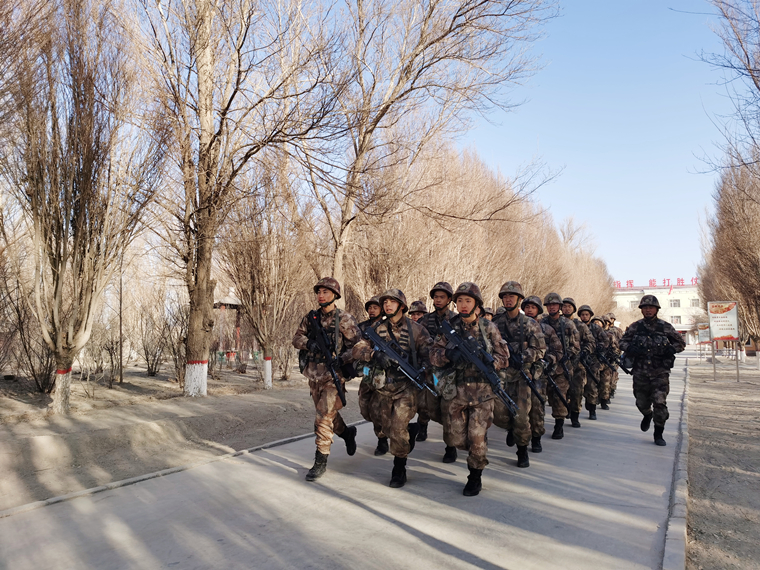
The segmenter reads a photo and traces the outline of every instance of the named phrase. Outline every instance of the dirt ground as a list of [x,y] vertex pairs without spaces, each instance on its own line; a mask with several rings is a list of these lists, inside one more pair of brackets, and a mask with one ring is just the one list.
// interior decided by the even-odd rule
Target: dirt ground
[[736,382],[735,363],[723,361],[716,364],[717,381],[713,381],[712,364],[690,365],[689,410],[689,460],[688,467],[689,485],[687,570],[752,569],[760,568],[760,372],[757,367],[757,359],[753,357],[740,367],[740,383]]
[[[113,389],[97,385],[93,398],[87,398],[77,379],[72,382],[72,414],[67,417],[50,416],[46,410],[51,397],[35,394],[24,381],[11,382],[0,379],[0,510],[163,469],[207,460],[222,454],[313,431],[313,406],[305,379],[296,370],[289,382],[275,382],[274,389],[265,391],[257,373],[240,374],[227,370],[209,381],[208,398],[182,398],[180,388],[165,374],[150,379],[143,369],[132,367],[126,372],[124,385],[115,384]],[[349,407],[343,415],[347,423],[360,420],[356,398],[357,382],[351,382],[348,391]]]

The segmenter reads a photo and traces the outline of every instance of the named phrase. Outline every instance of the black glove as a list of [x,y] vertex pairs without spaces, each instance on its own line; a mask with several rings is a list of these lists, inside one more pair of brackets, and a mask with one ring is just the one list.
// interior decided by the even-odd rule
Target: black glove
[[318,344],[315,340],[309,340],[307,344],[307,349],[309,352],[317,354],[321,353],[321,351]]
[[451,349],[445,349],[445,356],[453,365],[457,365],[465,361],[465,357],[461,351],[455,347]]
[[377,351],[374,355],[374,362],[381,368],[385,370],[395,367],[398,363],[397,361],[391,358],[383,352]]

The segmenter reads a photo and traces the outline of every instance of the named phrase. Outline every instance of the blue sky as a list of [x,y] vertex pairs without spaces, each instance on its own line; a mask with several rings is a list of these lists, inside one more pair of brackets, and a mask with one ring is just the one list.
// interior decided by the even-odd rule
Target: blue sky
[[597,244],[596,253],[605,260],[613,277],[624,285],[630,278],[637,286],[682,277],[688,284],[700,260],[700,222],[710,204],[717,177],[703,157],[720,158],[721,135],[715,123],[732,110],[721,83],[721,73],[699,59],[699,52],[722,52],[722,46],[710,26],[717,24],[710,5],[702,0],[604,0],[567,0],[562,4],[561,16],[545,26],[546,36],[534,48],[545,66],[512,96],[527,101],[512,112],[492,115],[497,127],[481,120],[461,142],[462,146],[474,147],[486,162],[509,177],[530,160],[541,159],[549,169],[564,169],[557,179],[537,192],[538,202],[548,208],[557,222],[571,215],[578,221],[586,223]]

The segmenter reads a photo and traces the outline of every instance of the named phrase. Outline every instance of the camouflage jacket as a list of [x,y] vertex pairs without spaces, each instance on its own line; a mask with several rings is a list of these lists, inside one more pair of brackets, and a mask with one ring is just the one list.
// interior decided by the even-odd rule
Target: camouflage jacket
[[[496,325],[484,318],[479,318],[468,324],[463,321],[460,315],[456,315],[449,321],[454,329],[464,340],[470,335],[477,341],[480,347],[488,351],[494,357],[494,367],[496,371],[507,368],[509,364],[509,349],[507,343],[502,337]],[[439,335],[430,351],[430,360],[432,365],[439,368],[447,367],[451,364],[445,354],[446,348],[453,348],[444,336]],[[482,377],[475,366],[470,364],[460,364],[456,370],[456,384],[467,382],[487,382],[487,379]],[[485,332],[486,338],[481,334],[481,330]]]
[[557,334],[562,345],[563,357],[574,366],[580,353],[580,338],[578,330],[573,321],[560,314],[557,319],[552,319],[548,314],[543,316],[541,322],[551,326]]
[[579,334],[580,345],[581,353],[587,355],[593,355],[596,348],[596,342],[588,326],[579,318],[575,316],[572,320],[578,330]]
[[374,325],[384,319],[384,315],[380,315],[380,316],[373,319],[368,319],[358,324],[360,331],[363,333],[366,328],[370,326]]
[[607,332],[596,322],[590,322],[588,326],[596,342],[595,352],[598,352],[606,355],[607,350],[611,347],[611,339]]
[[619,344],[621,339],[623,335],[623,331],[619,328],[615,326],[612,326],[606,331],[611,341],[611,345],[609,349],[610,353],[616,358],[620,355],[621,352]]
[[562,344],[553,327],[541,320],[539,324],[544,335],[546,350],[544,357],[544,359],[550,369],[555,367],[555,366],[563,356]]
[[[543,358],[546,348],[544,336],[541,328],[535,320],[521,313],[514,318],[510,318],[507,313],[502,313],[494,318],[493,322],[497,327],[503,339],[507,342],[510,355],[516,354],[522,356],[523,368],[526,372],[531,370],[533,364]],[[518,370],[512,367],[507,370],[508,376],[518,377]]]
[[[438,319],[441,318],[435,310],[426,314],[417,322],[421,325],[424,326],[432,338],[435,339],[438,335]],[[452,311],[447,309],[444,319],[450,321],[457,314]]]
[[[393,323],[389,318],[372,325],[383,340],[394,341],[401,348],[408,363],[417,368],[428,367],[429,363],[429,353],[432,343],[432,339],[424,327],[404,316],[397,323]],[[370,362],[374,354],[373,347],[367,339],[363,339],[352,348],[352,358],[357,361]],[[405,376],[395,367],[385,372],[389,382],[397,382],[407,380]],[[414,345],[414,349],[410,348],[412,341]]]
[[633,359],[633,374],[655,374],[667,372],[672,368],[675,358],[675,354],[681,352],[685,349],[685,342],[683,338],[670,323],[656,317],[651,319],[640,319],[629,326],[620,341],[620,349],[626,353],[626,360]]
[[[340,364],[347,364],[352,361],[351,350],[361,339],[361,333],[357,323],[353,316],[349,313],[336,308],[331,312],[326,314],[320,309],[321,323],[332,343],[333,356],[337,356]],[[291,342],[296,349],[307,351],[306,356],[307,364],[302,373],[309,379],[318,382],[332,380],[332,376],[326,366],[324,356],[320,353],[315,353],[308,351],[309,337],[308,315],[305,315],[300,324]],[[340,367],[336,365],[336,372],[342,377]],[[338,328],[335,320],[338,316]]]

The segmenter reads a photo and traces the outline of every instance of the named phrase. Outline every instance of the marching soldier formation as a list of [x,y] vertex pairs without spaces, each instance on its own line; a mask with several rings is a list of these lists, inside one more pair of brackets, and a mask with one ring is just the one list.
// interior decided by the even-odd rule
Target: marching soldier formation
[[530,467],[528,451],[542,453],[546,402],[550,405],[554,424],[551,439],[563,440],[566,419],[577,429],[584,399],[589,420],[597,420],[597,407],[608,411],[617,386],[618,367],[632,374],[636,405],[643,416],[640,427],[645,433],[654,422],[654,444],[664,446],[663,432],[668,415],[666,400],[669,389],[669,374],[677,354],[686,348],[682,336],[668,323],[656,317],[660,306],[654,295],[644,295],[639,306],[644,318],[630,325],[624,334],[615,324],[615,314],[595,315],[589,304],[577,307],[574,299],[551,292],[543,298],[525,295],[519,282],[507,281],[498,292],[502,306],[495,311],[485,306],[479,286],[467,281],[455,289],[447,282],[437,282],[429,293],[434,308],[429,313],[423,299],[410,304],[400,289],[390,289],[366,302],[367,319],[361,322],[335,306],[341,295],[339,282],[328,276],[313,286],[318,307],[303,318],[292,341],[299,352],[299,366],[308,380],[315,411],[316,452],[314,464],[305,477],[311,482],[325,474],[334,434],[345,441],[347,455],[355,455],[357,427],[346,426],[339,412],[345,405],[345,381],[361,376],[358,399],[361,416],[372,423],[377,442],[374,455],[393,454],[389,486],[397,489],[407,483],[407,459],[417,443],[426,440],[430,420],[442,425],[445,446],[442,462],[456,463],[459,451],[466,451],[469,474],[462,493],[469,497],[481,493],[483,472],[488,463],[488,428],[493,424],[506,430],[507,446],[517,448],[517,468]]

